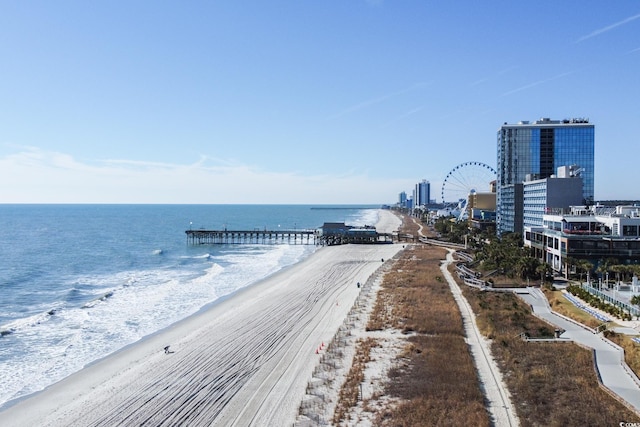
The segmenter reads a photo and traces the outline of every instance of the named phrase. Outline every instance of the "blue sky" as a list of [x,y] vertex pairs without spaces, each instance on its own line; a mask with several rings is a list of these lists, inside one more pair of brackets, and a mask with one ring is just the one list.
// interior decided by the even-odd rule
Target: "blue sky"
[[0,203],[391,203],[423,178],[431,181],[432,195],[439,199],[443,179],[454,166],[472,160],[496,166],[496,131],[503,122],[587,117],[596,127],[595,199],[640,199],[637,181],[640,114],[640,5],[637,1],[540,1],[536,2],[388,0],[258,1],[4,1],[0,5]]

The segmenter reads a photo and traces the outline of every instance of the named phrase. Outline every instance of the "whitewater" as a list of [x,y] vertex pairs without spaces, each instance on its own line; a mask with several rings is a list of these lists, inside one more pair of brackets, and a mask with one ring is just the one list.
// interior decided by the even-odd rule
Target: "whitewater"
[[306,258],[317,249],[311,245],[223,245],[191,246],[187,244],[185,232],[188,228],[269,229],[314,229],[326,222],[336,221],[354,225],[374,225],[377,221],[377,207],[361,207],[282,205],[0,205],[0,359],[0,407],[43,389],[103,357],[173,324],[235,292]]

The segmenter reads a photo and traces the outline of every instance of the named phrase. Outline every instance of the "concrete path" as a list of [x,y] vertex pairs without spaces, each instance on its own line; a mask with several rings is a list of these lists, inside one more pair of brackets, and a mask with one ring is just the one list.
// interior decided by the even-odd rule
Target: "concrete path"
[[579,324],[555,313],[551,309],[543,292],[537,288],[527,288],[528,294],[520,290],[516,293],[532,307],[535,314],[552,324],[565,331],[560,337],[570,339],[578,343],[595,350],[596,363],[602,382],[606,387],[625,401],[638,412],[640,412],[640,381],[637,377],[623,362],[623,354],[621,349],[599,335]]
[[519,426],[519,420],[509,392],[503,380],[502,375],[491,353],[489,341],[482,336],[476,324],[475,315],[460,288],[448,270],[448,265],[453,262],[452,250],[450,249],[445,260],[441,265],[441,271],[448,283],[462,315],[466,336],[466,340],[474,360],[492,419],[495,426]]

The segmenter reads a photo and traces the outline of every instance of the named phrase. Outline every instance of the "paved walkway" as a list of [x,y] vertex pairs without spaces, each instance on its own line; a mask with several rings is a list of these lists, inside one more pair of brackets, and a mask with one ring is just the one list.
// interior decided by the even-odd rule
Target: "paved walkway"
[[595,350],[596,364],[603,384],[640,413],[640,380],[622,363],[623,359],[622,351],[600,335],[592,332],[581,325],[555,313],[551,309],[545,296],[539,288],[527,288],[528,294],[520,290],[516,293],[531,306],[535,314],[552,324],[565,331],[560,337],[570,339],[578,343]]
[[519,420],[509,392],[503,380],[502,375],[491,353],[490,344],[480,332],[477,326],[474,313],[458,285],[447,268],[454,261],[451,248],[440,268],[451,289],[453,295],[460,309],[466,334],[466,341],[470,348],[471,354],[474,360],[493,422],[494,426],[519,426]]

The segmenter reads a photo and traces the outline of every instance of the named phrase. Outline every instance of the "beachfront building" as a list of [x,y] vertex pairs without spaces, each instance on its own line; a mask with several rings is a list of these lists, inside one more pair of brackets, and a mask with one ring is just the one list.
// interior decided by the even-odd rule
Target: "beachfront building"
[[551,177],[556,171],[558,167],[572,165],[582,178],[582,204],[589,205],[593,202],[594,192],[594,126],[586,119],[552,120],[548,118],[543,118],[532,123],[525,121],[514,124],[505,124],[497,131],[497,166],[496,194],[497,203],[496,226],[498,235],[507,232],[522,232],[524,221],[520,196],[522,189],[521,185],[529,175],[533,179],[543,179]]
[[591,263],[595,270],[603,262],[612,259],[621,264],[640,264],[640,206],[627,206],[605,207],[597,205],[589,207],[579,206],[568,209],[556,209],[552,212],[543,215],[542,227],[525,227],[524,244],[532,249],[532,254],[542,261],[548,263],[557,273],[567,273],[567,261],[585,260]]
[[469,226],[478,229],[483,230],[495,226],[496,210],[496,202],[495,181],[490,182],[490,192],[474,192],[468,195],[467,207],[469,214]]
[[422,206],[427,206],[430,202],[430,182],[423,179],[422,181],[416,184],[413,194],[414,205],[416,208]]
[[328,246],[345,244],[382,243],[392,243],[394,238],[398,238],[392,233],[378,233],[375,227],[371,226],[356,227],[337,222],[326,222],[315,232],[320,245],[328,245]]
[[528,227],[541,227],[543,224],[543,215],[555,209],[567,209],[573,206],[581,205],[583,201],[583,183],[581,177],[574,173],[574,168],[567,166],[559,167],[557,174],[545,179],[531,180],[526,180],[522,185],[522,223],[525,230]]
[[[510,232],[523,230],[523,184],[521,183],[510,184],[502,186],[500,194],[500,200],[496,194],[496,231],[499,235],[503,232]],[[500,217],[500,224],[498,224],[498,217]]]
[[398,205],[402,207],[404,207],[406,206],[407,198],[407,193],[404,191],[403,191],[399,193],[398,200]]

